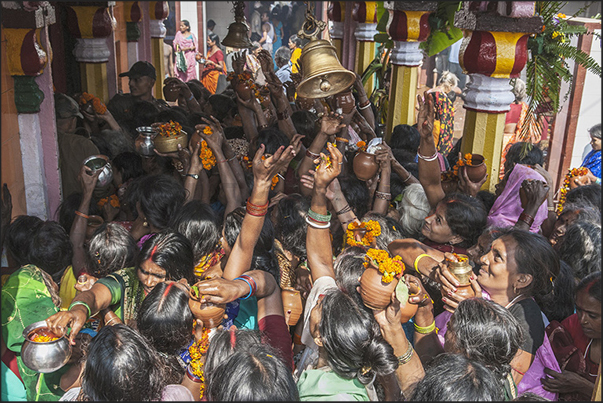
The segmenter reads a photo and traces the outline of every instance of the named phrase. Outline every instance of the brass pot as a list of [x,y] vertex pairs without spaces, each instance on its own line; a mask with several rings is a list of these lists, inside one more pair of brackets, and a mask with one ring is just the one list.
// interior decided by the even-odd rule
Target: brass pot
[[[456,294],[468,298],[475,296],[475,293],[471,285],[469,278],[473,273],[472,267],[469,263],[468,256],[461,254],[457,254],[463,261],[456,262],[450,260],[446,260],[448,268],[453,275],[458,279],[460,284],[457,288]],[[445,297],[443,289],[442,293]]]
[[156,136],[154,140],[154,145],[156,150],[162,153],[177,152],[178,150],[178,143],[184,148],[188,146],[188,136],[186,132],[180,131],[180,135],[172,135],[169,137],[165,137],[161,135]]

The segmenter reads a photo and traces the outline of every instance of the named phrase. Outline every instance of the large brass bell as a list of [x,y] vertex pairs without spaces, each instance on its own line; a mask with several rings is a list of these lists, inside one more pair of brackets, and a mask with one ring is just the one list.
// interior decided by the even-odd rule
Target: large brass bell
[[236,1],[233,8],[235,16],[235,22],[231,23],[228,28],[228,32],[225,38],[220,42],[224,46],[240,49],[248,48],[252,48],[253,46],[248,36],[249,30],[248,26],[244,21],[244,10],[245,6],[243,1]]
[[346,69],[341,65],[337,56],[335,48],[328,40],[318,39],[318,35],[327,27],[325,22],[316,20],[312,11],[313,7],[306,2],[307,7],[306,14],[306,19],[301,29],[298,33],[299,37],[310,39],[310,42],[303,47],[300,58],[303,76],[301,81],[296,90],[299,96],[312,99],[328,97],[342,92],[348,89],[354,82],[356,78],[354,73]]
[[303,68],[303,77],[297,89],[297,94],[305,98],[323,98],[343,92],[353,84],[356,78],[354,73],[344,68],[340,63],[337,57],[335,48],[328,40],[317,39],[309,42],[303,49],[300,57]]

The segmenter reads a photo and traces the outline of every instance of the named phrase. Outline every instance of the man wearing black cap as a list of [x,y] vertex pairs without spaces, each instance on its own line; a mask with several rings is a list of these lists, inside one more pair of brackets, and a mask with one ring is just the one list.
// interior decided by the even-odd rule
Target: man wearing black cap
[[118,75],[121,77],[129,77],[129,82],[130,94],[137,100],[148,101],[152,103],[161,110],[169,108],[169,105],[165,101],[154,98],[152,92],[156,79],[156,71],[153,65],[146,61],[138,61],[132,65],[129,71]]

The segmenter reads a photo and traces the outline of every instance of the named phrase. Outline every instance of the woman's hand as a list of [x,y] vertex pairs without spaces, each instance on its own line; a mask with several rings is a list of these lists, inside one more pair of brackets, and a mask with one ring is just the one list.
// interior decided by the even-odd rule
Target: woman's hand
[[[482,186],[486,181],[488,177],[487,173],[482,180],[478,182],[474,182],[470,180],[467,174],[467,170],[462,167],[459,170],[459,174],[458,189],[462,192],[473,197],[475,197],[480,190]],[[459,151],[459,159],[463,158]]]
[[558,393],[563,393],[580,392],[590,395],[595,385],[574,372],[566,370],[562,370],[562,372],[557,372],[548,368],[543,368],[546,376],[540,379],[544,389],[549,392]]
[[290,142],[290,144],[295,152],[296,155],[300,153],[302,146],[303,145],[301,141],[305,136],[298,133],[293,136],[293,137]]
[[346,126],[342,124],[343,116],[334,112],[331,112],[323,115],[321,119],[321,132],[329,136],[333,136],[339,133],[340,130]]
[[391,170],[391,166],[392,154],[391,149],[384,141],[379,145],[375,154],[377,161],[379,165],[379,171],[387,170]]
[[522,207],[525,211],[527,209],[536,212],[541,205],[546,201],[549,191],[549,187],[547,183],[539,180],[529,179],[525,179],[522,183],[519,192]]
[[236,75],[241,74],[242,74],[244,70],[244,66],[246,62],[246,59],[245,50],[244,50],[237,52],[233,55],[232,64],[233,69]]
[[[75,345],[75,338],[86,322],[87,318],[87,312],[86,308],[80,305],[76,305],[72,310],[65,311],[61,311],[53,315],[46,319],[47,324],[52,333],[61,336],[67,335],[67,329],[71,327],[71,331],[69,335],[69,340],[71,345]],[[78,307],[84,308],[82,309],[76,307]]]
[[403,330],[401,323],[401,317],[400,302],[393,291],[390,298],[391,302],[384,310],[373,310],[373,314],[377,323],[378,323],[384,338],[391,337]]
[[102,172],[102,169],[98,169],[93,175],[92,173],[92,169],[83,164],[78,175],[78,180],[81,186],[83,194],[91,195],[95,188],[98,181],[98,178]]
[[326,190],[329,185],[341,172],[341,168],[343,157],[340,151],[330,143],[327,143],[327,148],[330,154],[330,160],[328,163],[327,157],[321,151],[320,158],[314,160],[314,163],[319,164],[314,175],[314,188],[319,189]]
[[240,97],[238,93],[236,93],[237,102],[243,107],[252,111],[259,115],[259,114],[263,113],[260,102],[259,101],[256,97],[254,91],[251,91],[251,96],[249,100],[245,101]]
[[420,307],[426,306],[432,304],[433,302],[431,298],[420,279],[413,275],[409,274],[404,274],[404,278],[406,282],[409,286],[409,291],[412,285],[412,289],[414,295],[410,296],[410,291],[409,294],[408,302],[414,304],[418,305]]
[[233,301],[239,298],[244,297],[249,293],[249,287],[246,282],[239,280],[228,280],[221,277],[214,278],[196,283],[197,288],[198,288],[202,303],[225,304]]
[[433,139],[433,131],[435,116],[435,111],[433,101],[433,97],[427,94],[424,101],[423,97],[418,93],[417,98],[419,106],[419,111],[417,119],[418,127],[420,134],[423,139]]
[[271,74],[269,73],[274,73],[274,63],[271,55],[268,51],[264,49],[260,49],[257,55],[257,58],[261,66],[262,70],[265,74],[267,76]]
[[[219,121],[214,117],[210,116],[211,120],[204,118],[201,120],[206,124],[204,125],[202,124],[196,125],[195,128],[200,136],[214,152],[218,150],[222,150],[222,146],[225,140],[225,136],[221,125]],[[213,133],[210,135],[205,134],[203,130],[206,125],[209,126]]]
[[255,184],[262,182],[271,184],[274,176],[283,169],[287,167],[289,163],[295,156],[295,151],[293,150],[293,146],[289,145],[286,149],[283,145],[272,155],[267,157],[264,156],[265,148],[264,144],[260,144],[253,159],[252,168]]
[[[352,117],[352,121],[357,125],[360,132],[369,135],[369,138],[373,138],[376,137],[374,130],[361,113],[354,113]],[[355,111],[356,109],[352,110]]]

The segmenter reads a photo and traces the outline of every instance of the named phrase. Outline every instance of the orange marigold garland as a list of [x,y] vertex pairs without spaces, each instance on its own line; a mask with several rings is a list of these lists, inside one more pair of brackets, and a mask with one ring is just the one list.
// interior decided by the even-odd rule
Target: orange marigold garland
[[360,141],[356,143],[356,145],[360,151],[366,151],[367,147],[367,145],[365,141]]
[[106,106],[100,101],[100,99],[93,95],[86,92],[83,92],[80,97],[79,105],[83,105],[92,104],[95,113],[100,114],[105,114],[107,110]]
[[588,169],[585,167],[581,167],[579,168],[575,168],[569,169],[566,175],[562,186],[560,189],[560,197],[558,202],[556,212],[558,216],[562,213],[567,194],[570,189],[570,181],[572,177],[581,176],[588,174]]
[[[466,153],[463,158],[459,159],[455,165],[454,165],[452,170],[454,175],[458,177],[458,173],[459,167],[464,166],[471,166],[473,165],[472,161],[473,155],[470,153]],[[485,158],[484,161],[485,163]]]
[[182,126],[177,122],[170,120],[169,122],[158,126],[157,129],[158,134],[164,137],[168,138],[172,136],[179,136],[182,129]]
[[[205,384],[203,367],[204,365],[204,357],[207,351],[209,344],[209,329],[205,328],[204,327],[203,332],[201,339],[197,342],[193,343],[189,348],[189,353],[191,360],[189,364],[191,367],[193,374],[198,377],[201,381],[200,386],[200,398],[202,399],[204,394]],[[194,329],[196,326],[196,320],[194,323]]]
[[199,157],[201,159],[204,170],[209,170],[216,165],[216,159],[212,151],[208,146],[206,141],[204,139],[201,143],[201,147]]
[[271,190],[273,190],[275,188],[279,181],[279,179],[278,175],[274,175],[272,179]]
[[401,274],[406,266],[403,263],[400,256],[395,256],[394,258],[390,258],[388,252],[380,249],[372,249],[372,248],[367,251],[365,258],[364,267],[367,268],[371,265],[377,268],[382,275],[382,282],[389,283],[393,280],[394,276]]
[[[375,237],[381,235],[381,228],[379,222],[371,220],[367,222],[362,222],[358,224],[354,221],[348,224],[348,228],[346,232],[346,243],[350,246],[371,246],[373,242]],[[362,238],[360,242],[355,241],[354,230],[357,229],[365,229],[366,231]]]
[[119,208],[120,206],[119,197],[118,199],[117,195],[113,194],[113,195],[100,199],[97,203],[98,207],[101,208],[108,202],[109,202],[111,206],[115,208]]

